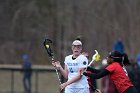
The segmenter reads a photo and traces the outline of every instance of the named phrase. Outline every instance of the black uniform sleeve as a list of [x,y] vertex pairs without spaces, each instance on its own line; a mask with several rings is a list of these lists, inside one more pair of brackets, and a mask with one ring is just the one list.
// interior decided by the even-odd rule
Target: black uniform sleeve
[[110,72],[108,70],[104,69],[102,69],[102,71],[96,74],[97,73],[91,73],[93,74],[84,72],[83,75],[88,76],[95,79],[99,79],[107,75],[109,75]]
[[93,73],[98,73],[102,71],[100,70],[95,69],[90,66],[88,66],[87,69],[87,71],[91,71]]

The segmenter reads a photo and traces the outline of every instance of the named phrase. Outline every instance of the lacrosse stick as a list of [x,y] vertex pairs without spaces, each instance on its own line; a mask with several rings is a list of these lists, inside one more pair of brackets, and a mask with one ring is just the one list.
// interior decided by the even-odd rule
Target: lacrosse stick
[[[54,61],[54,54],[50,46],[50,45],[52,42],[53,41],[49,39],[45,39],[44,42],[44,46],[47,51],[47,52],[49,56],[50,58],[51,56],[51,60]],[[58,79],[60,84],[62,84],[61,81],[59,74],[57,69],[55,67],[55,69],[57,76]]]
[[[100,60],[100,56],[97,50],[95,50],[95,54],[93,55],[92,59],[88,65],[88,66],[86,67],[91,66],[92,63],[95,62],[99,61]],[[94,86],[90,83],[89,83],[93,88],[94,89],[96,89],[94,90],[98,92],[98,89],[95,88],[95,86]],[[85,72],[87,69],[87,68],[83,71]],[[83,76],[83,73],[82,74]]]

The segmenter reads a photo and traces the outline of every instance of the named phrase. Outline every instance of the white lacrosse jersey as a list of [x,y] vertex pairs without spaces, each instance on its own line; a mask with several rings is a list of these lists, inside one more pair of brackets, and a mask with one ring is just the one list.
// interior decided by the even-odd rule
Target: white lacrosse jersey
[[[79,55],[76,59],[72,59],[72,55],[67,56],[65,57],[65,61],[64,62],[67,67],[68,71],[68,80],[72,79],[74,77],[78,74],[78,69],[81,68],[86,68],[88,65],[88,59],[83,55]],[[67,86],[69,88],[82,88],[89,87],[87,79],[87,77],[83,75],[80,80],[77,81]]]

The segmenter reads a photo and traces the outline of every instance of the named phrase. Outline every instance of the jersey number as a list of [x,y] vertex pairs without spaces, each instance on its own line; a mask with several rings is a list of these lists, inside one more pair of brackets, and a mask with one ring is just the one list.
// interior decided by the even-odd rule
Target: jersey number
[[123,69],[125,72],[126,76],[128,76],[128,75],[127,71],[124,66]]
[[73,73],[74,72],[72,68],[73,67],[69,68],[70,72]]

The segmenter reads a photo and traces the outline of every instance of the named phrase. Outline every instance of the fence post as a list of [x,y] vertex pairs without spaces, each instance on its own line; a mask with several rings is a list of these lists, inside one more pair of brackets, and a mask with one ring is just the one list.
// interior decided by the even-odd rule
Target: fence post
[[35,71],[35,81],[36,79],[35,84],[35,93],[38,93],[38,71]]
[[14,93],[14,72],[15,71],[11,70],[11,93]]

